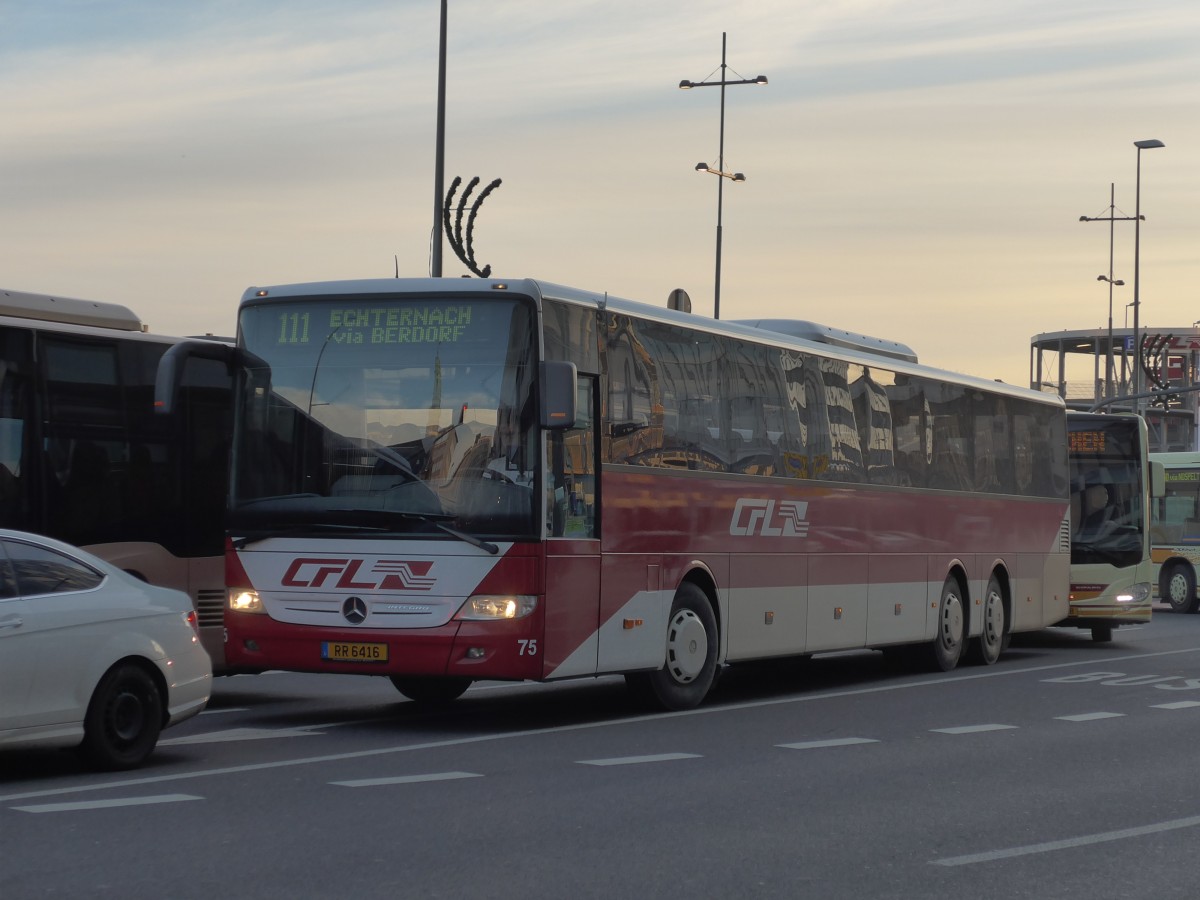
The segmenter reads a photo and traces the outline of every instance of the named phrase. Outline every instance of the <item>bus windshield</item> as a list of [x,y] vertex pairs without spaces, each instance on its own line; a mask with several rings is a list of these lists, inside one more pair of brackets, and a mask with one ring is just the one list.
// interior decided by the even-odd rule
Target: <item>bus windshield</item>
[[533,396],[536,350],[532,304],[517,297],[461,299],[441,295],[426,298],[304,301],[297,303],[264,301],[242,307],[238,337],[246,362],[239,388],[229,522],[234,533],[355,533],[512,539],[533,536],[537,425]]
[[1119,567],[1135,565],[1143,559],[1146,526],[1140,458],[1142,453],[1136,421],[1126,417],[1078,416],[1071,419],[1070,429],[1071,501],[1072,532],[1071,543],[1071,564],[1107,563]]

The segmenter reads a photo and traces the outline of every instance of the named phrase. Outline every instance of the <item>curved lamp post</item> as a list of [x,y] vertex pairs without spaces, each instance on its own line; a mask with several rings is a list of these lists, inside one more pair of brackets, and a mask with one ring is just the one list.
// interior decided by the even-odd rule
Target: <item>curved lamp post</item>
[[721,272],[723,184],[727,178],[735,182],[745,182],[745,176],[741,173],[726,172],[723,167],[723,154],[725,111],[725,89],[727,85],[757,84],[765,85],[769,82],[766,76],[760,75],[753,79],[726,80],[726,33],[722,32],[722,42],[721,77],[719,81],[704,81],[696,82],[684,80],[679,83],[679,88],[684,90],[697,87],[720,86],[720,114],[719,155],[715,168],[704,162],[696,164],[696,170],[718,175],[718,204],[716,234],[716,251],[714,301],[714,319],[719,319]]

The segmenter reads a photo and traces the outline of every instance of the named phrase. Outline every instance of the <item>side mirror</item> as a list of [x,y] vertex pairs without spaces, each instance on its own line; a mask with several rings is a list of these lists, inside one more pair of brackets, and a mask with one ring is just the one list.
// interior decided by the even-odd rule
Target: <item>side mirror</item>
[[1165,470],[1164,465],[1160,462],[1151,461],[1149,474],[1150,484],[1150,496],[1153,498],[1159,498],[1164,497],[1166,493],[1165,486]]
[[546,362],[540,363],[540,427],[547,429],[561,430],[574,427],[576,421],[577,369],[573,362]]
[[232,372],[235,350],[232,346],[214,341],[192,340],[184,340],[170,347],[160,359],[156,374],[154,404],[155,414],[171,415],[177,406],[180,387],[186,362],[192,358],[201,358],[212,359],[223,362]]

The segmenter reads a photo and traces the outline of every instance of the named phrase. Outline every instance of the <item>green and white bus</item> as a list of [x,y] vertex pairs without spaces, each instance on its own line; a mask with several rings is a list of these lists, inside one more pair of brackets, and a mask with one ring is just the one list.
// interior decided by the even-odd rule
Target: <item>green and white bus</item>
[[1165,476],[1165,493],[1155,501],[1152,511],[1152,558],[1155,569],[1155,587],[1158,597],[1176,612],[1195,613],[1200,606],[1200,599],[1197,595],[1197,567],[1200,563],[1200,452],[1168,452],[1152,454],[1151,459],[1162,464]]

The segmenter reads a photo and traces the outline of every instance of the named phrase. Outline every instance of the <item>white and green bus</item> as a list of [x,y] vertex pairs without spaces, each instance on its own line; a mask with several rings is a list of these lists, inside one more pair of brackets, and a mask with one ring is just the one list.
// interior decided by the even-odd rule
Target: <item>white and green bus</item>
[[1149,462],[1146,423],[1140,416],[1068,412],[1071,520],[1070,617],[1058,624],[1090,629],[1094,641],[1111,641],[1114,628],[1151,620],[1153,569],[1147,511],[1162,491],[1162,470]]
[[1165,495],[1155,501],[1152,511],[1152,558],[1155,569],[1155,587],[1158,597],[1176,612],[1195,613],[1200,606],[1200,598],[1197,594],[1197,567],[1200,563],[1200,452],[1167,452],[1151,454],[1151,459],[1162,464],[1165,476]]

